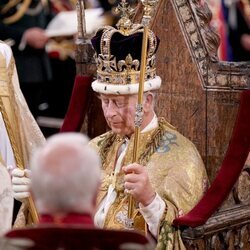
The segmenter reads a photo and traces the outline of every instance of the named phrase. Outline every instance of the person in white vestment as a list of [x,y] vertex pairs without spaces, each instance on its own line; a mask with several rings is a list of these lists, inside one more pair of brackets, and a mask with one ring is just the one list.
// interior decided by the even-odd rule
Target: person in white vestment
[[[15,177],[19,172],[19,168],[27,167],[29,158],[34,148],[42,144],[45,140],[43,135],[31,113],[28,107],[20,88],[17,74],[16,67],[11,48],[5,43],[0,41],[0,233],[10,229],[12,224],[13,202],[13,198],[11,184],[11,178],[8,170],[14,169],[13,174]],[[28,203],[24,203],[20,211],[24,210]],[[17,221],[17,225],[22,222]]]

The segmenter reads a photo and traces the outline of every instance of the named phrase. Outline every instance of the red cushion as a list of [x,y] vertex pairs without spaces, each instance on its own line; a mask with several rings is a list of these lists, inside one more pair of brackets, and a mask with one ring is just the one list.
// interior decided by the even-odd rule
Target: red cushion
[[150,240],[143,235],[139,233],[134,231],[130,231],[106,230],[94,228],[90,228],[82,226],[67,225],[58,227],[52,225],[40,226],[38,227],[12,230],[6,234],[6,238],[20,238],[31,239],[35,244],[35,246],[29,249],[36,250],[41,250],[62,249],[66,250],[89,249],[102,249],[113,250],[120,249],[122,244],[127,243],[133,243],[138,244],[145,247],[152,243]]
[[83,123],[84,119],[87,109],[89,99],[91,88],[92,77],[90,76],[76,76],[74,85],[69,105],[62,127],[61,126],[60,132],[75,132],[80,131],[81,127]]

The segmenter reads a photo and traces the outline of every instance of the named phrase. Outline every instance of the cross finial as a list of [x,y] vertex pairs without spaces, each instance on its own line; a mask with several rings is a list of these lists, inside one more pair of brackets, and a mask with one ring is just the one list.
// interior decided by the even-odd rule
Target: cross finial
[[130,21],[130,16],[134,13],[134,9],[130,7],[126,0],[121,0],[121,1],[117,7],[115,9],[115,13],[117,14],[121,14],[121,18],[120,19],[117,23],[116,25],[118,29],[122,31],[125,34],[127,34],[129,30],[132,26],[133,24],[131,20]]

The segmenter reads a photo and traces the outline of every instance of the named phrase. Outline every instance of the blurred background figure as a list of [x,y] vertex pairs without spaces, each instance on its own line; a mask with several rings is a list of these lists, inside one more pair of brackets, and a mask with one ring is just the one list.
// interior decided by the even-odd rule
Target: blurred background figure
[[[73,86],[76,73],[75,60],[75,40],[77,32],[77,15],[75,9],[76,1],[72,0],[64,1],[51,0],[51,9],[55,17],[48,25],[46,31],[47,34],[50,38],[46,46],[46,50],[49,55],[52,67],[53,74],[53,78],[48,90],[49,108],[43,112],[40,114],[45,117],[51,117],[63,119],[67,110]],[[102,15],[104,10],[98,5],[88,3],[84,6],[89,8],[85,10],[85,15],[87,26],[87,32],[89,35],[94,33],[97,28],[103,25],[106,20]],[[39,122],[47,119],[39,118]],[[61,94],[58,96],[59,89]]]
[[[75,16],[69,15],[63,15],[65,12],[70,13],[74,12],[76,0],[50,0],[50,8],[51,14],[57,19],[50,22],[47,27],[46,33],[50,38],[46,46],[46,51],[49,56],[52,69],[52,79],[46,90],[46,95],[48,102],[48,106],[44,105],[40,105],[40,111],[39,116],[44,117],[63,118],[67,109],[69,100],[72,90],[76,69],[75,71],[74,50],[75,52],[74,37],[76,28],[72,29],[72,25],[77,21],[74,20]],[[62,16],[58,16],[61,12]],[[41,118],[37,121],[42,121]]]
[[51,15],[47,1],[43,0],[27,0],[13,1],[3,0],[0,4],[0,40],[6,40],[12,48],[20,81],[20,86],[30,109],[35,118],[38,114],[38,106],[46,101],[46,99],[43,92],[46,85],[52,78],[52,72],[49,58],[45,50],[46,44],[49,38],[46,34],[45,29],[51,17]]
[[224,5],[226,10],[228,14],[227,19],[229,36],[229,40],[232,48],[232,61],[249,61],[250,59],[250,0],[224,0],[225,1]]
[[217,30],[221,38],[221,44],[219,48],[219,59],[226,61],[250,61],[250,0],[208,0],[209,6],[213,14],[212,24]]
[[212,13],[213,14],[211,22],[211,26],[215,28],[220,37],[220,45],[218,49],[218,56],[220,60],[227,61],[231,61],[232,59],[232,55],[231,46],[229,42],[227,25],[224,6],[223,4],[223,0],[208,0],[207,2]]

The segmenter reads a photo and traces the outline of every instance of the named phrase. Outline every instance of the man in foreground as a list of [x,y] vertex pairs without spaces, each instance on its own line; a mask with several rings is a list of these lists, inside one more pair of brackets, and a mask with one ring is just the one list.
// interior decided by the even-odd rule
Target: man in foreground
[[92,217],[95,210],[96,198],[100,182],[100,161],[98,156],[94,150],[88,146],[88,140],[85,135],[74,133],[68,133],[66,134],[61,134],[50,137],[42,148],[38,149],[31,160],[32,177],[31,180],[31,188],[35,203],[40,216],[40,223],[81,224],[93,225]]

